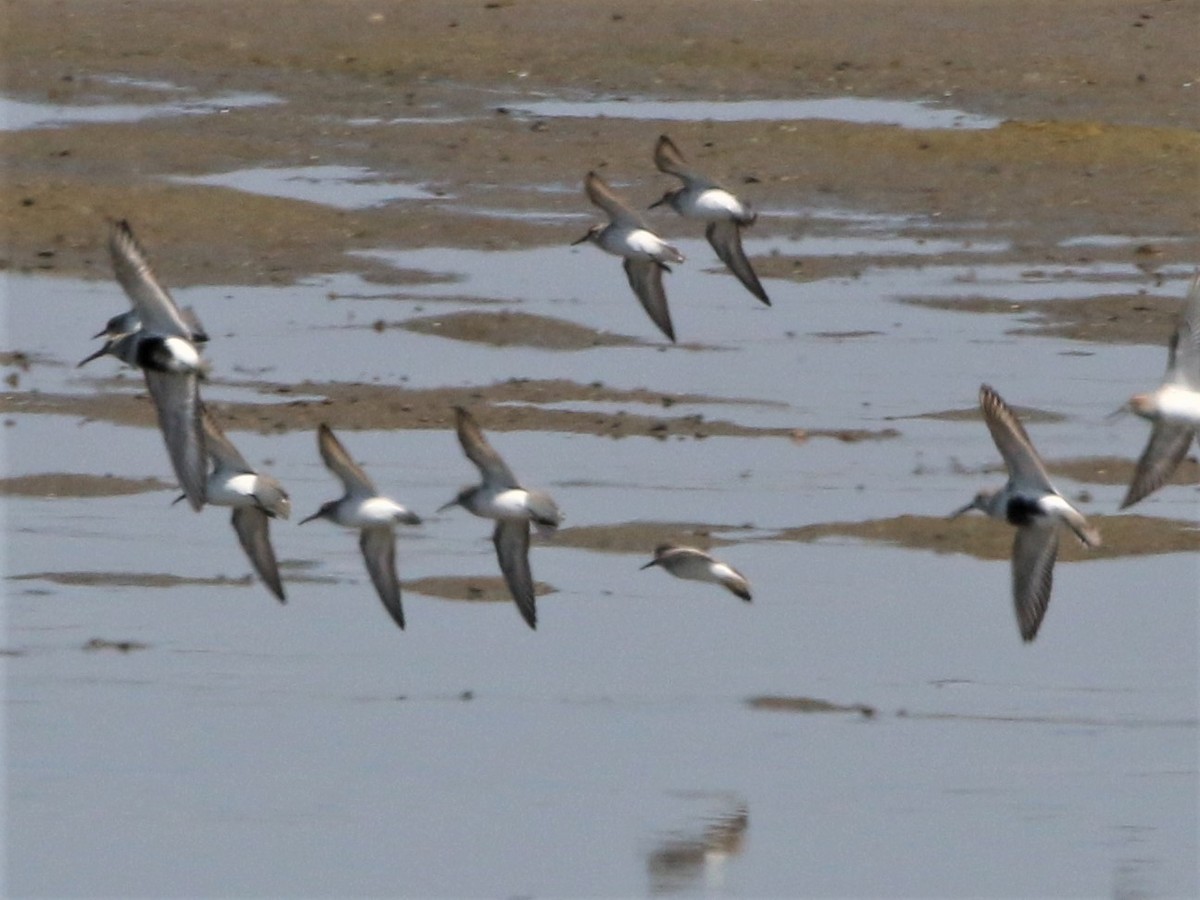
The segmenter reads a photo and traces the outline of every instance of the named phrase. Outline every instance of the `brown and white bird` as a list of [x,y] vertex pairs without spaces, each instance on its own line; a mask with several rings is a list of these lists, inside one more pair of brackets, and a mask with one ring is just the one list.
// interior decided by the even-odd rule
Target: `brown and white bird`
[[1121,505],[1122,509],[1132,506],[1163,485],[1186,455],[1194,435],[1200,435],[1200,271],[1192,279],[1184,308],[1168,345],[1168,364],[1162,385],[1153,392],[1135,395],[1128,403],[1128,408],[1152,423],[1152,430],[1146,447],[1138,461],[1131,483]]
[[283,603],[286,599],[269,533],[269,519],[274,518],[288,519],[291,511],[290,498],[280,483],[274,477],[256,472],[227,437],[209,410],[202,410],[202,423],[205,435],[205,448],[214,466],[207,480],[206,495],[208,504],[233,507],[232,523],[241,545],[259,576],[272,593]]
[[676,577],[684,579],[709,582],[719,584],[746,602],[751,602],[750,584],[745,576],[727,564],[698,549],[674,544],[661,544],[655,548],[653,560],[640,567],[643,571],[657,565]]
[[740,231],[756,221],[757,215],[750,207],[725,188],[688,165],[683,156],[668,136],[663,135],[658,138],[654,153],[654,161],[659,170],[683,180],[683,186],[664,194],[651,208],[667,204],[684,217],[706,222],[706,238],[718,256],[748,290],[763,303],[770,306],[770,300],[744,252]]
[[652,232],[630,206],[617,196],[603,179],[593,171],[588,173],[585,180],[585,192],[590,201],[606,213],[610,220],[607,224],[596,224],[571,245],[575,245],[590,241],[609,253],[624,258],[623,266],[629,283],[642,306],[655,324],[674,343],[675,336],[663,284],[663,273],[670,271],[668,263],[684,262],[684,257],[677,249]]
[[534,583],[529,562],[530,525],[537,527],[540,533],[553,533],[563,518],[553,498],[546,492],[522,487],[509,467],[487,440],[473,416],[463,407],[455,407],[457,437],[466,456],[481,471],[482,483],[462,489],[452,500],[442,506],[439,512],[459,505],[478,516],[495,520],[493,542],[504,579],[520,613],[530,628],[536,629],[537,618]]
[[323,518],[360,532],[360,546],[367,570],[379,596],[392,619],[403,630],[405,626],[400,585],[396,571],[394,525],[399,524],[420,524],[420,518],[400,504],[380,494],[371,480],[353,460],[328,426],[322,422],[318,430],[319,451],[325,464],[343,484],[345,492],[341,498],[324,503],[317,512],[303,520],[299,524]]
[[984,418],[996,446],[1004,460],[1009,476],[1003,488],[979,491],[971,502],[952,514],[951,519],[971,510],[978,510],[1016,526],[1012,555],[1012,586],[1014,603],[1021,636],[1027,643],[1035,638],[1048,606],[1058,546],[1058,527],[1060,523],[1067,525],[1085,546],[1093,548],[1100,546],[1100,534],[1051,484],[1044,465],[1025,430],[1013,411],[991,387],[985,384],[980,387],[979,399]]
[[101,335],[107,337],[103,348],[80,362],[80,366],[103,355],[111,355],[143,371],[173,467],[190,506],[198,510],[204,505],[208,466],[205,450],[198,382],[207,370],[196,343],[204,336],[194,317],[184,316],[154,274],[127,221],[121,220],[111,225],[108,245],[115,275],[132,304],[134,317],[122,316],[112,318]]

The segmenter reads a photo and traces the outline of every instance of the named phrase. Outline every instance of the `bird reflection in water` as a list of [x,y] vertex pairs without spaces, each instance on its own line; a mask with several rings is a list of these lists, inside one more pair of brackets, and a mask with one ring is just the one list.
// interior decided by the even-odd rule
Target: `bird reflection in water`
[[739,855],[743,851],[748,823],[748,806],[739,802],[724,813],[702,819],[698,835],[677,832],[664,837],[647,858],[647,866],[650,882],[650,892],[656,895],[682,892],[700,887],[711,890],[723,887],[726,862],[732,857]]

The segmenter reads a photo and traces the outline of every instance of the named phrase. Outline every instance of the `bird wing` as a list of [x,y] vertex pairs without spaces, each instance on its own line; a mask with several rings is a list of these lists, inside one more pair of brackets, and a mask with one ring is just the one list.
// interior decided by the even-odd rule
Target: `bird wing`
[[362,529],[360,536],[360,546],[368,572],[380,598],[391,617],[401,629],[406,628],[401,602],[401,592],[395,566],[395,538],[391,527],[374,527]]
[[758,278],[746,256],[742,244],[740,226],[732,220],[718,220],[709,223],[706,230],[706,237],[718,256],[728,267],[748,290],[766,305],[771,306],[770,301]]
[[1013,595],[1016,613],[1022,639],[1027,642],[1034,640],[1047,609],[1051,593],[1053,570],[1058,547],[1057,524],[1052,521],[1046,524],[1017,527],[1013,546],[1012,569]]
[[664,266],[656,261],[639,259],[626,258],[623,264],[629,283],[642,306],[655,324],[672,342],[676,340],[665,293],[662,275]]
[[467,458],[480,470],[485,483],[508,488],[519,487],[516,477],[496,450],[491,446],[474,417],[464,407],[455,407],[457,436]]
[[205,503],[208,465],[200,413],[201,407],[197,379],[194,374],[167,373],[148,369],[143,370],[146,382],[156,408],[159,424],[176,474],[192,508],[198,511]]
[[535,599],[535,588],[529,564],[530,533],[528,523],[522,520],[499,520],[494,530],[493,540],[504,579],[520,613],[530,628],[535,629],[537,617]]
[[209,341],[209,336],[195,311],[192,307],[188,306],[180,310],[181,317],[189,330],[192,342],[196,344],[205,343]]
[[109,237],[109,250],[116,277],[133,304],[134,308],[147,332],[191,340],[191,331],[170,295],[155,276],[127,221],[121,220],[113,223]]
[[1200,391],[1200,272],[1198,272],[1191,283],[1183,311],[1169,345],[1169,357],[1165,381],[1185,387],[1195,391]]
[[590,201],[605,212],[613,222],[641,228],[645,227],[643,221],[631,207],[617,195],[601,177],[594,172],[589,172],[585,180],[585,193]]
[[205,449],[209,456],[216,460],[221,467],[246,473],[254,473],[253,469],[227,437],[208,408],[204,406],[201,413],[201,417],[205,438]]
[[318,429],[318,443],[321,456],[325,464],[341,481],[348,493],[374,495],[378,493],[373,483],[360,466],[353,461],[341,443],[328,426],[322,422]]
[[268,517],[263,511],[253,506],[242,506],[234,509],[232,516],[232,523],[242,547],[259,576],[271,592],[282,602],[287,601],[279,573],[276,558],[270,541]]
[[1136,503],[1163,485],[1187,453],[1193,434],[1192,427],[1159,420],[1154,423],[1149,440],[1137,463],[1134,475],[1120,508],[1124,509]]
[[1005,462],[1012,480],[1022,486],[1051,492],[1055,491],[1043,463],[1021,423],[1011,409],[991,387],[985,384],[980,387],[980,404],[987,425],[995,443]]
[[691,167],[673,142],[665,133],[659,137],[654,150],[654,161],[658,169],[665,173],[673,175],[683,180],[690,186],[697,188],[712,187],[716,186],[708,177]]

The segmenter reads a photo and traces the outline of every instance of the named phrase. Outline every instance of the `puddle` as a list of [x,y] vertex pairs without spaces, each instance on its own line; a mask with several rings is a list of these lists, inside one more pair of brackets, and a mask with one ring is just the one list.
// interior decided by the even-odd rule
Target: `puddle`
[[530,117],[601,117],[667,121],[768,121],[829,120],[861,124],[883,124],[915,129],[987,129],[997,127],[1003,120],[942,107],[928,101],[907,101],[846,97],[802,100],[675,101],[639,99],[620,99],[575,101],[551,99],[514,103],[510,108],[518,114]]
[[38,103],[0,96],[0,131],[14,131],[42,128],[64,127],[79,124],[132,123],[156,117],[217,114],[234,110],[280,104],[282,99],[270,94],[232,92],[212,97],[161,103],[140,104],[122,103],[101,103],[89,105]]
[[341,209],[363,209],[398,201],[449,199],[449,195],[436,192],[421,186],[388,180],[366,168],[340,165],[319,165],[319,166],[247,169],[202,176],[177,176],[170,179],[181,183],[225,187],[249,193],[305,201]]
[[345,120],[347,125],[364,127],[373,126],[414,125],[428,125],[459,124],[473,120],[469,117],[463,116],[403,116],[401,117],[361,117]]
[[1161,244],[1186,243],[1190,238],[1166,236],[1159,236],[1153,237],[1103,234],[1072,237],[1061,241],[1057,245],[1064,248],[1090,247],[1097,248],[1118,248],[1133,245],[1138,246],[1142,245],[1149,246]]

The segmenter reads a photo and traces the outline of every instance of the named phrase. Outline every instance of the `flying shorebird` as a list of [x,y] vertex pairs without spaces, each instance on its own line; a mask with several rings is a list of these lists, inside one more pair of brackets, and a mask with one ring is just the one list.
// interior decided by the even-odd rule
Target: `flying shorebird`
[[1137,464],[1136,471],[1120,508],[1129,507],[1159,488],[1170,476],[1188,451],[1193,435],[1200,435],[1200,271],[1192,279],[1184,310],[1169,343],[1168,365],[1162,385],[1154,392],[1135,395],[1128,403],[1128,408],[1153,423],[1149,441]]
[[467,458],[481,471],[482,483],[464,488],[450,501],[440,508],[439,513],[457,505],[480,517],[496,519],[493,541],[505,581],[520,613],[531,629],[536,629],[536,609],[534,583],[529,564],[530,522],[537,527],[540,533],[552,533],[563,519],[551,495],[542,491],[523,488],[505,462],[489,443],[472,415],[463,407],[455,407],[457,436]]
[[661,135],[655,147],[654,160],[658,170],[683,180],[684,186],[666,193],[649,208],[667,204],[684,217],[707,221],[706,238],[718,256],[749,291],[767,306],[772,304],[745,254],[742,244],[741,228],[755,223],[758,214],[729,191],[688,165],[685,159],[667,135]]
[[201,421],[198,381],[204,374],[205,366],[193,337],[194,316],[191,323],[182,315],[168,292],[156,278],[128,223],[122,220],[113,223],[109,237],[109,249],[116,277],[132,303],[139,328],[130,328],[134,321],[126,316],[113,317],[101,335],[108,335],[110,327],[121,333],[110,336],[101,350],[81,361],[80,366],[102,355],[111,355],[142,370],[156,409],[158,419],[174,469],[190,505],[198,511],[204,504],[207,465]]
[[599,175],[592,171],[585,178],[585,192],[590,201],[604,211],[610,219],[608,224],[596,224],[583,236],[572,242],[572,246],[590,241],[607,252],[624,258],[623,267],[636,296],[652,320],[673,343],[675,338],[662,279],[663,271],[670,271],[667,262],[680,263],[685,259],[678,250],[650,231],[638,215],[612,191]]
[[286,600],[269,534],[269,518],[288,519],[292,506],[288,494],[275,478],[255,471],[226,436],[208,409],[202,409],[202,420],[205,436],[205,450],[215,465],[205,485],[208,504],[233,507],[232,523],[242,547],[262,581],[282,603]]
[[953,513],[952,519],[975,508],[1017,527],[1012,558],[1012,582],[1014,602],[1021,636],[1027,643],[1035,638],[1048,606],[1058,545],[1058,522],[1067,525],[1088,548],[1100,546],[1100,534],[1051,484],[1043,463],[1021,423],[1000,396],[986,383],[980,389],[980,405],[993,440],[1004,460],[1009,476],[1004,488],[979,491],[970,503]]
[[654,566],[659,566],[678,578],[719,584],[746,602],[751,602],[750,584],[739,571],[698,549],[672,544],[660,544],[654,550],[655,558],[639,568],[644,570]]
[[405,623],[401,602],[401,593],[395,565],[395,546],[394,525],[399,524],[420,524],[420,518],[405,507],[379,494],[372,481],[350,457],[344,447],[325,423],[318,428],[318,445],[323,462],[342,482],[346,492],[341,498],[324,503],[317,512],[303,520],[299,524],[323,518],[360,531],[360,546],[368,572],[382,602],[397,625],[404,630]]
[[[77,368],[105,355],[119,356],[113,349],[123,337],[142,331],[141,318],[135,310],[130,310],[110,318],[102,330],[93,335],[93,339],[104,338],[105,342],[101,348],[78,363]],[[182,307],[179,312],[189,329],[192,343],[198,345],[206,343],[209,338],[193,309],[189,307]]]

